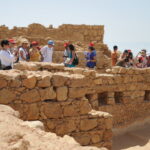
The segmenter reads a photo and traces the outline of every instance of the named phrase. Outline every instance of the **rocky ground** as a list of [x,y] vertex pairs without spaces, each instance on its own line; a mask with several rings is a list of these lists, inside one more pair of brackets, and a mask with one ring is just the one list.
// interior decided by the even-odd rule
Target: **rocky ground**
[[80,146],[77,142],[74,141],[74,139],[68,136],[64,136],[63,138],[56,136],[56,134],[48,132],[43,131],[43,126],[41,122],[37,121],[30,122],[26,121],[23,121],[18,118],[19,117],[19,113],[15,111],[11,108],[7,106],[3,105],[0,105],[0,150],[107,150],[104,148],[100,149],[95,147],[84,147]]

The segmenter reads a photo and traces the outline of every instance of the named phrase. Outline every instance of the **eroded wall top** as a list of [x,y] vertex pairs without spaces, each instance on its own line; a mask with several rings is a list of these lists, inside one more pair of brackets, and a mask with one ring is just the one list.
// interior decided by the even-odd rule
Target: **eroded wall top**
[[29,38],[33,39],[41,39],[45,40],[43,42],[50,38],[56,40],[68,40],[75,41],[86,42],[95,41],[99,43],[103,43],[104,30],[104,26],[100,25],[74,25],[66,24],[62,25],[57,28],[53,28],[52,26],[48,27],[46,27],[40,24],[34,24],[36,23],[32,24],[31,24],[27,27],[14,27],[13,29],[9,29],[9,28],[3,25],[4,26],[0,26],[0,39],[9,38],[20,36],[26,36],[29,40]]

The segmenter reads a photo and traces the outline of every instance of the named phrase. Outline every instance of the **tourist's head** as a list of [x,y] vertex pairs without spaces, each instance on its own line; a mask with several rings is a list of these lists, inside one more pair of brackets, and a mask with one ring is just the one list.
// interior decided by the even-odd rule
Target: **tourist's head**
[[118,46],[115,45],[113,48],[115,52],[116,51],[118,50]]
[[4,49],[8,49],[9,47],[9,41],[7,40],[2,40],[1,43],[1,47]]
[[68,41],[67,43],[64,43],[64,47],[67,49],[69,45]]
[[14,47],[15,46],[17,42],[13,39],[9,39],[10,47]]
[[95,50],[94,47],[89,46],[88,50],[89,48],[89,51],[91,51]]
[[90,44],[89,42],[89,48],[88,46],[89,51],[91,51],[95,50],[94,45],[95,44],[91,42]]
[[146,56],[147,51],[145,50],[147,49],[142,49],[141,51],[141,55],[144,56]]
[[21,44],[22,42],[22,46],[23,48],[27,48],[29,43],[28,40],[22,40]]
[[54,45],[54,41],[50,40],[49,39],[48,43],[47,43],[49,48],[53,47]]
[[68,47],[70,51],[74,51],[75,49],[74,45],[70,44],[69,46],[68,44]]

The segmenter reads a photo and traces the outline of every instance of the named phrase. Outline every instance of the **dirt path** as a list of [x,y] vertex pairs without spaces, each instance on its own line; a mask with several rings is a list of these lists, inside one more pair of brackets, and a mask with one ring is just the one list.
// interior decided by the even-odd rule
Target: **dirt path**
[[113,144],[113,149],[111,150],[150,150],[150,121],[148,124],[148,122],[146,123],[145,124],[140,126],[139,124],[135,126],[132,126],[132,128],[128,129],[125,131],[124,131],[120,134],[118,134],[119,132],[114,131]]

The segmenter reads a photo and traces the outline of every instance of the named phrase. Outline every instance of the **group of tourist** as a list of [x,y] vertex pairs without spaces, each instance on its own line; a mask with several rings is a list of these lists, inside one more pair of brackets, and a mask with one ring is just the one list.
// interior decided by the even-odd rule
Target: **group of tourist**
[[[46,46],[42,47],[40,47],[38,42],[36,41],[29,43],[29,41],[25,39],[26,40],[22,40],[20,45],[18,45],[16,41],[14,39],[11,39],[7,40],[3,40],[1,41],[0,54],[0,69],[4,70],[8,70],[13,68],[13,64],[18,62],[23,61],[30,62],[28,61],[35,62],[53,62],[53,58],[54,44],[55,46],[54,41],[50,40],[48,41]],[[65,47],[64,54],[62,57],[64,57],[64,62],[63,62],[66,67],[74,67],[79,64],[79,59],[77,56],[74,45],[70,43],[65,43],[64,46]],[[96,51],[93,43],[90,43],[88,47],[88,52],[85,52],[86,65],[86,67],[93,68],[96,66]]]
[[115,46],[113,48],[113,52],[111,53],[112,65],[112,66],[116,66],[127,67],[127,68],[132,67],[143,68],[150,67],[150,54],[147,54],[147,51],[144,49],[143,49],[138,53],[136,57],[134,57],[132,51],[130,50],[123,50],[125,51],[121,54],[119,53],[118,48],[119,47]]

